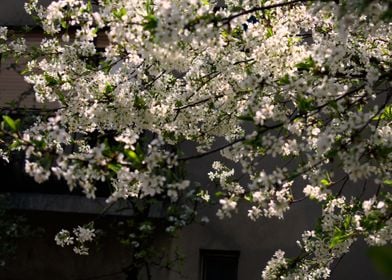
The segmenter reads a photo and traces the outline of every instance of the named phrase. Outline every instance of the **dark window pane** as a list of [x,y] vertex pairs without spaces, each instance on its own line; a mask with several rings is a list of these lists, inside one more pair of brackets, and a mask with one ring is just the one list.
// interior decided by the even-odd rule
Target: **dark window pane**
[[210,250],[200,250],[201,262],[201,280],[237,280],[238,261],[239,255],[239,251],[232,251]]

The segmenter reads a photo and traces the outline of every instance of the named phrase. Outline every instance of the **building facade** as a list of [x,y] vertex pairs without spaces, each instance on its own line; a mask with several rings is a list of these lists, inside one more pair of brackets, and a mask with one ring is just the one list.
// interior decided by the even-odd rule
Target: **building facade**
[[[110,227],[106,228],[107,232],[89,256],[75,256],[70,248],[65,249],[55,245],[54,235],[62,228],[91,220],[105,209],[104,197],[93,201],[79,195],[69,195],[66,187],[59,182],[52,181],[39,186],[30,178],[23,174],[22,165],[1,166],[2,178],[1,191],[10,193],[10,205],[13,210],[28,217],[33,225],[44,229],[44,233],[21,240],[15,257],[4,267],[0,269],[0,279],[18,280],[27,279],[129,279],[124,271],[131,261],[129,249],[111,237],[117,233]],[[199,210],[199,215],[209,217],[210,222],[206,224],[194,223],[181,230],[176,239],[168,238],[163,234],[156,238],[157,246],[166,248],[169,255],[174,256],[178,254],[183,256],[183,260],[171,269],[154,266],[151,272],[153,280],[255,280],[261,278],[261,272],[277,248],[286,251],[288,255],[295,256],[300,252],[296,244],[304,229],[312,229],[316,222],[320,209],[310,202],[294,205],[283,221],[275,219],[268,220],[264,219],[254,222],[247,218],[247,205],[241,205],[239,213],[230,219],[221,220],[216,217],[216,209],[212,206]],[[12,61],[2,60],[0,72],[0,106],[5,110],[13,106],[23,107],[35,113],[49,108],[44,108],[34,101],[34,94],[18,72],[20,69],[13,67]],[[358,280],[383,279],[373,268],[366,254],[366,246],[360,242],[340,262],[333,271],[330,279],[354,279]],[[6,25],[11,28],[34,24],[23,12],[24,0],[3,0],[0,10],[0,25]],[[205,176],[213,161],[218,159],[215,154],[189,162],[187,169],[189,179],[208,186],[209,182]],[[103,229],[106,225],[133,215],[131,210],[118,213],[114,207],[102,223]],[[39,28],[33,28],[28,38],[30,44],[39,43],[42,37]],[[193,148],[191,143],[186,143],[182,149],[191,151]],[[159,219],[159,209],[157,209],[157,215]]]

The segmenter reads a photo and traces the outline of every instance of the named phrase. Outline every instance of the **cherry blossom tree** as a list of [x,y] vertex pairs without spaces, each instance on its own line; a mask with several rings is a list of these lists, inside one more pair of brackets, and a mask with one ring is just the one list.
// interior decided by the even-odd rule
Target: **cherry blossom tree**
[[[81,188],[88,198],[95,198],[96,188],[105,183],[111,186],[107,204],[126,199],[144,214],[150,205],[160,201],[165,207],[166,231],[173,232],[194,220],[198,203],[217,200],[220,206],[217,215],[221,218],[230,218],[236,211],[238,203],[249,203],[249,219],[277,218],[281,220],[293,204],[309,199],[323,207],[318,226],[313,230],[304,232],[298,244],[302,250],[301,256],[288,258],[283,251],[277,250],[262,273],[262,279],[325,279],[329,277],[332,263],[344,255],[358,238],[363,238],[371,246],[390,244],[392,237],[392,198],[389,189],[391,185],[392,133],[391,81],[392,73],[392,14],[390,2],[357,0],[335,1],[265,1],[151,0],[138,1],[124,0],[57,0],[44,8],[34,0],[26,3],[26,10],[41,25],[45,35],[39,46],[31,46],[23,38],[4,27],[0,29],[0,52],[22,62],[27,61],[23,76],[33,86],[36,100],[42,103],[55,102],[59,105],[49,116],[37,118],[32,124],[24,126],[9,115],[3,115],[1,138],[1,155],[6,161],[14,150],[26,152],[25,171],[40,183],[54,175],[66,181],[70,189]],[[213,194],[189,181],[183,167],[186,162],[215,153],[226,159],[214,162],[208,176],[220,186],[220,193]],[[56,237],[57,244],[74,246],[75,253],[87,254],[86,244],[95,236],[94,229],[90,227],[78,227],[72,232],[63,229]],[[191,140],[197,147],[197,154],[186,155],[179,144]],[[142,223],[138,235],[154,231],[152,222]],[[263,159],[275,158],[276,166],[269,172],[262,163]],[[96,36],[104,36],[108,42],[103,50],[96,46]],[[241,168],[233,169],[227,162],[237,163]],[[355,187],[358,192],[347,192],[348,185]],[[225,143],[218,147],[212,145],[223,139]],[[240,176],[247,178],[246,183],[236,180]],[[133,242],[139,246],[136,233]]]

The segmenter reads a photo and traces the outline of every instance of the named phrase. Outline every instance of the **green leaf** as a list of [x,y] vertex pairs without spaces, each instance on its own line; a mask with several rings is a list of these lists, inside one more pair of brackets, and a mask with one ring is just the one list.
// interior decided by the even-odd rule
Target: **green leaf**
[[11,150],[15,150],[19,148],[21,145],[22,147],[22,143],[17,139],[15,140],[10,144],[12,145],[9,145],[9,149]]
[[155,29],[158,25],[158,20],[156,16],[152,14],[150,14],[144,17],[143,28],[144,30],[151,31]]
[[54,86],[58,84],[58,80],[51,76],[47,74],[44,74],[44,77],[49,87],[50,86]]
[[382,113],[381,112],[380,116],[374,117],[373,120],[379,120],[379,119],[388,121],[392,121],[392,105],[387,105],[389,106],[386,106]]
[[300,113],[305,113],[313,109],[313,104],[314,100],[313,98],[299,97],[297,99],[297,106]]
[[376,147],[375,151],[376,151],[378,156],[380,156],[384,158],[387,158],[388,157],[391,152],[392,154],[392,147],[381,146],[377,146],[379,147]]
[[67,29],[68,25],[67,21],[66,20],[62,20],[61,19],[60,24],[63,29]]
[[31,72],[30,71],[27,67],[23,69],[20,73],[22,76],[26,75]]
[[229,33],[226,29],[223,29],[221,32],[221,36],[225,39],[227,39],[228,38],[230,34]]
[[107,82],[105,85],[105,87],[104,94],[108,94],[114,91],[115,87],[109,83]]
[[326,179],[323,179],[319,182],[322,182],[320,183],[327,187],[331,185],[331,182],[330,181]]
[[309,71],[310,69],[315,67],[315,63],[312,57],[309,56],[309,57],[304,60],[303,62],[296,64],[297,69],[300,71]]
[[136,94],[134,101],[134,105],[136,109],[145,109],[147,108],[145,100],[137,95]]
[[231,35],[232,37],[237,39],[241,39],[243,32],[244,34],[244,29],[242,27],[238,26],[239,27],[234,28],[231,33]]
[[120,20],[123,19],[121,18],[127,14],[127,10],[123,7],[119,9],[118,9],[114,11],[113,10],[113,15]]
[[266,38],[269,38],[273,36],[274,34],[272,27],[267,27]]
[[145,5],[146,11],[148,15],[152,15],[154,12],[154,1],[152,0],[147,0]]
[[16,130],[20,130],[21,126],[21,120],[20,119],[16,119],[15,122]]
[[334,236],[332,237],[330,241],[329,248],[332,249],[336,247],[338,245],[342,243],[346,240],[351,236],[351,233],[345,233],[339,229],[338,228],[335,232]]
[[362,219],[361,225],[368,231],[373,231],[378,230],[382,228],[384,224],[383,219],[382,221],[383,216],[380,211],[372,211],[372,212]]
[[349,229],[351,225],[352,217],[351,215],[347,215],[344,220],[344,224],[343,224],[345,229],[347,229],[345,230]]
[[4,121],[11,130],[11,131],[16,132],[18,130],[17,127],[17,123],[10,117],[6,115],[4,115],[3,118]]
[[261,156],[265,156],[266,152],[266,149],[263,147],[258,147],[257,150],[257,154]]
[[286,75],[284,76],[283,77],[279,79],[277,83],[281,86],[290,84],[290,78],[288,74],[284,74]]
[[339,110],[337,101],[333,100],[329,102],[328,101],[328,105],[332,108],[338,113],[339,113]]
[[121,164],[117,163],[109,163],[108,165],[108,169],[109,169],[115,172],[116,174],[119,170],[120,172],[121,166],[122,168]]
[[87,11],[92,11],[92,5],[91,0],[88,0],[87,3]]
[[392,186],[392,179],[386,179],[388,180],[385,180],[384,179],[383,184],[387,185]]
[[111,68],[111,62],[107,61],[101,61],[100,63],[99,61],[100,67],[105,74],[108,74],[110,72]]
[[132,150],[126,150],[124,151],[127,157],[134,162],[139,164],[140,162],[141,164],[141,160],[140,158],[136,152]]
[[254,201],[253,200],[253,198],[252,194],[248,194],[244,196],[244,199],[250,202]]
[[217,191],[219,192],[215,192],[215,196],[217,197],[221,197],[225,194],[223,192]]
[[66,104],[66,102],[65,95],[60,91],[56,91],[56,93],[61,103]]

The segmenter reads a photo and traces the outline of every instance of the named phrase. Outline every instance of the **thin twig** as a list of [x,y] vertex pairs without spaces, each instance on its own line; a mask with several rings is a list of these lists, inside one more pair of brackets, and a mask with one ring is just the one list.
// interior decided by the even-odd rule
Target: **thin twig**
[[200,158],[217,152],[222,150],[235,144],[243,141],[247,138],[243,137],[242,137],[240,138],[235,140],[222,146],[215,149],[210,150],[204,153],[197,154],[192,156],[181,158],[178,159],[181,161],[185,161]]
[[266,6],[262,6],[254,7],[248,10],[245,10],[236,14],[230,16],[222,19],[221,21],[224,23],[228,23],[234,19],[241,16],[256,12],[261,11],[263,11],[273,9],[275,8],[287,6],[299,3],[303,3],[311,1],[309,0],[294,0],[292,1],[279,3],[271,5]]

